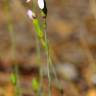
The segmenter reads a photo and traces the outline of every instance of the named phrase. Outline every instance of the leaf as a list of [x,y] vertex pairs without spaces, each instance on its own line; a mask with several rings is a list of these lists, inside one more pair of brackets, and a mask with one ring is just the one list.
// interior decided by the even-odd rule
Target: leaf
[[11,77],[11,80],[12,84],[16,85],[16,80],[17,82],[15,74],[12,73],[10,79]]
[[33,23],[38,36],[41,38],[43,37],[43,33],[40,27],[40,25],[38,19],[33,19]]
[[34,78],[32,81],[32,88],[35,90],[33,91],[38,91],[39,87],[39,85],[38,81]]

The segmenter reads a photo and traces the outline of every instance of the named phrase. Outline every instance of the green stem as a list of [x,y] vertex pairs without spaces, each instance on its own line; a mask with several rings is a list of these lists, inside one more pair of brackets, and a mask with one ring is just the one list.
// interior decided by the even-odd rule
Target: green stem
[[47,39],[46,29],[45,28],[44,36],[46,45],[45,48],[47,59],[47,63],[48,75],[48,81],[49,79],[48,87],[49,93],[48,91],[48,96],[51,96],[51,79],[50,68],[51,60],[49,52],[48,40]]
[[49,92],[49,96],[51,96],[51,82],[50,71],[50,67],[49,69],[50,65],[49,58],[49,53],[48,48],[46,40],[47,41],[46,35],[44,39],[44,34],[41,29],[38,19],[36,18],[37,19],[33,19],[33,23],[37,34],[40,41],[45,50],[47,59],[47,63],[48,73],[48,79],[49,83],[48,86]]
[[41,55],[40,48],[39,39],[37,34],[35,32],[36,38],[36,46],[37,58],[37,64],[38,64],[40,69],[39,70],[40,82],[39,86],[40,84],[39,88],[38,92],[39,90],[38,95],[41,96],[42,96],[42,87],[43,79],[43,75],[41,63],[41,58],[40,53]]
[[[47,29],[46,18],[43,18],[44,22],[43,20],[43,29],[45,29],[44,35],[46,44],[46,50],[44,51],[48,52],[47,55],[47,59],[49,63],[49,68],[52,68],[48,70],[51,70],[52,69],[54,75],[56,80],[56,84],[59,84],[57,85],[59,89],[62,89],[62,87],[60,83],[58,78],[57,73],[52,62],[51,55],[50,56],[50,51],[49,47],[50,49],[48,40],[47,35]],[[43,15],[42,13],[41,15]]]
[[[6,3],[5,6],[5,10],[6,14],[8,17],[8,30],[10,34],[11,41],[12,47],[11,45],[12,57],[15,61],[16,49],[16,42],[15,33],[13,31],[12,18],[11,18],[9,10],[10,10],[9,3],[9,1],[8,0],[4,3]],[[18,66],[15,62],[14,66],[15,64],[15,70],[14,71],[16,72],[13,73],[16,79],[15,78],[16,82],[15,80],[16,85],[15,83],[16,94],[14,95],[18,96],[21,96],[20,85],[19,77],[18,73],[19,75]],[[17,93],[18,93],[18,94],[17,95]]]

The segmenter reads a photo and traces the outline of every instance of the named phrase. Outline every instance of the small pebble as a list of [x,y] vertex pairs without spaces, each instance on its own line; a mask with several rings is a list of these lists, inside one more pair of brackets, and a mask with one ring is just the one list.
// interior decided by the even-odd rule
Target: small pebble
[[63,64],[58,64],[56,68],[57,72],[58,74],[59,72],[59,76],[60,75],[64,78],[71,80],[76,79],[78,75],[78,72],[76,68],[73,64],[67,63]]

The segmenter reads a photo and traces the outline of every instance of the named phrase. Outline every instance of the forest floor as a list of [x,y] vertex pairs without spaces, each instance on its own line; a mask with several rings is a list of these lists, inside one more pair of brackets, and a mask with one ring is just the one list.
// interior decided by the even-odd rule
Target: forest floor
[[[49,42],[50,47],[51,45],[52,55],[52,59],[55,66],[60,66],[55,68],[57,68],[60,81],[62,83],[63,87],[64,95],[61,91],[56,88],[55,84],[52,85],[52,96],[96,96],[96,15],[95,0],[46,0],[47,2],[48,9],[47,26],[47,31]],[[11,47],[11,43],[10,32],[8,32],[8,17],[9,15],[12,19],[13,30],[15,34],[16,44],[16,56],[15,60],[17,63],[19,67],[21,73],[20,74],[20,79],[25,89],[21,89],[24,90],[24,96],[34,96],[31,91],[30,88],[30,83],[33,77],[39,78],[38,77],[38,70],[36,58],[36,50],[35,33],[33,25],[31,20],[28,18],[26,13],[29,8],[32,8],[31,4],[32,2],[28,4],[26,4],[25,0],[12,0],[8,3],[10,7],[8,12],[6,12],[6,0],[0,0],[0,96],[13,96],[14,91],[14,87],[12,85],[10,81],[10,74],[12,67],[14,63]],[[42,67],[46,62],[44,52],[45,51],[41,48],[42,63]],[[71,71],[67,70],[67,74],[71,79],[70,80],[66,80],[64,75],[66,75],[66,67],[62,68],[63,64],[64,66],[68,65],[70,67],[68,67]],[[47,92],[47,88],[48,82],[47,78],[44,78],[44,82],[43,86],[45,90],[46,94]],[[76,74],[79,76],[76,76],[73,81],[69,74],[73,75]],[[36,11],[39,18],[39,10],[36,4]],[[36,1],[34,0],[33,1],[36,3]],[[25,91],[27,89],[26,88],[29,90]]]

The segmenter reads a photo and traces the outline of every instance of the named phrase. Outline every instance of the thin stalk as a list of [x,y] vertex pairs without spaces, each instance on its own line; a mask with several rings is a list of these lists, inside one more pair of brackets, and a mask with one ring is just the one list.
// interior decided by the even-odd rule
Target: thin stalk
[[[19,73],[18,66],[16,62],[14,64],[14,73],[12,74],[16,77],[14,77],[16,81],[15,82],[15,87],[16,93],[17,95],[15,96],[21,96],[20,86]],[[14,58],[15,60],[16,48],[15,35],[13,32],[13,27],[12,26],[14,25],[10,24],[8,26],[8,30],[9,30],[12,44],[11,48],[13,60]]]
[[[41,29],[39,22],[37,18],[33,19],[33,24],[36,31],[36,33],[38,36],[39,41],[40,41],[42,46],[43,46],[46,51],[47,61],[48,75],[49,84],[48,89],[52,88],[51,87],[51,80],[50,73],[49,64],[50,66],[49,59],[49,52],[47,51],[47,47],[44,37],[44,35]],[[51,90],[49,90],[49,96],[51,96]]]
[[[5,6],[5,10],[6,14],[8,17],[8,30],[10,34],[11,41],[12,47],[11,45],[12,56],[15,61],[16,49],[16,42],[15,33],[13,31],[12,18],[11,18],[9,10],[10,10],[9,3],[9,1],[7,0]],[[16,81],[15,80],[16,85],[15,83],[16,96],[21,96],[20,84],[19,77],[18,65],[16,63],[16,61],[14,65],[15,65],[15,71],[14,69],[15,72],[13,74]]]
[[56,84],[58,84],[57,87],[58,85],[59,89],[62,89],[62,87],[58,79],[57,73],[52,62],[51,56],[50,53],[50,49],[47,35],[47,29],[46,18],[43,18],[44,22],[43,20],[43,29],[45,30],[44,34],[46,45],[46,50],[44,51],[48,52],[48,56],[47,59],[49,63],[49,68],[51,68],[55,77],[56,81]]
[[[10,33],[11,40],[12,46],[11,45],[12,56],[15,61],[16,48],[15,35],[13,31],[13,26],[10,22],[10,24],[8,24],[8,29]],[[16,93],[17,95],[15,96],[21,96],[20,86],[19,73],[18,66],[16,62],[14,64],[14,73],[13,73],[16,79],[16,83],[15,87]]]
[[41,63],[41,55],[39,54],[41,54],[40,50],[40,46],[39,39],[36,33],[35,32],[36,42],[36,50],[37,54],[36,52],[37,56],[37,63],[40,69],[39,70],[40,82],[39,86],[40,84],[38,95],[41,96],[42,96],[42,89],[43,77],[43,73]]
[[49,93],[48,91],[49,95],[47,96],[51,96],[51,79],[50,68],[51,60],[49,52],[49,48],[48,44],[47,35],[46,30],[47,32],[46,26],[46,22],[44,22],[44,28],[45,26],[44,30],[44,34],[45,44],[46,44],[45,49],[47,60],[47,64],[48,76],[49,84],[48,82],[48,87]]
[[[43,14],[44,18],[45,16],[43,24],[43,28],[41,30],[41,27],[39,23],[39,21],[37,17],[33,18],[33,24],[36,31],[36,32],[38,39],[41,43],[41,44],[45,50],[47,60],[47,64],[48,76],[48,92],[49,90],[48,94],[49,92],[48,96],[51,96],[51,80],[50,67],[52,67],[53,72],[56,78],[57,81],[57,75],[53,66],[50,54],[49,49],[49,47],[47,38],[47,34],[46,30],[47,32],[46,21],[46,16],[48,15],[41,10],[41,17]],[[46,5],[45,7],[46,11],[47,11]],[[43,33],[43,31],[44,31],[44,32]],[[37,43],[37,45],[38,45],[38,44]],[[42,69],[41,70],[42,72]]]
[[[41,54],[40,47],[40,43],[39,39],[38,34],[39,33],[35,32],[36,44],[36,51],[37,59],[37,63],[39,67],[39,75],[40,77],[39,78],[40,80],[38,93],[36,93],[40,96],[43,96],[42,92],[43,78],[43,72],[41,62]],[[34,3],[34,1],[32,1],[32,10],[35,11],[36,7]],[[36,27],[35,26],[35,28],[36,28]]]

